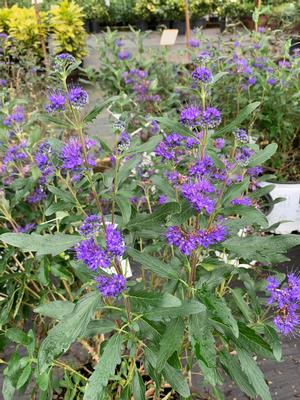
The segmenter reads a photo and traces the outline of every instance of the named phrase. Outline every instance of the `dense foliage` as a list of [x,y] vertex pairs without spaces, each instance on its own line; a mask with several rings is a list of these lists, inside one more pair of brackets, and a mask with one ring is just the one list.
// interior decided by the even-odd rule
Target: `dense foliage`
[[[188,50],[191,62],[188,66],[171,64],[166,53],[144,55],[143,40],[146,34],[136,33],[136,52],[128,52],[124,38],[114,32],[108,31],[99,47],[100,71],[86,70],[90,83],[101,86],[107,99],[88,111],[89,95],[73,78],[81,63],[68,53],[61,53],[54,58],[50,76],[42,75],[46,82],[38,81],[36,73],[25,69],[22,81],[16,78],[10,54],[2,50],[1,57],[9,57],[10,63],[1,63],[0,158],[0,235],[1,247],[0,270],[0,346],[12,345],[12,355],[5,361],[3,394],[4,400],[12,400],[15,392],[44,400],[59,396],[66,399],[102,400],[121,399],[195,399],[205,394],[211,398],[223,399],[222,386],[228,377],[250,398],[271,399],[269,388],[259,367],[260,358],[281,361],[280,333],[288,336],[299,330],[300,279],[295,273],[279,274],[274,266],[287,259],[286,250],[300,243],[299,235],[273,236],[263,209],[273,185],[262,185],[271,177],[264,172],[274,165],[280,176],[286,176],[276,152],[278,147],[287,154],[298,129],[298,111],[293,99],[298,95],[298,53],[289,54],[287,45],[283,49],[283,57],[271,54],[269,36],[261,31],[231,41],[227,39],[214,46],[195,36]],[[87,135],[87,128],[105,108],[114,120],[115,145],[110,146],[99,137]],[[80,355],[82,348],[88,356],[79,363],[69,358],[70,354]],[[47,95],[35,98],[35,88],[48,86]],[[196,376],[200,373],[202,386],[195,389]],[[279,117],[270,108],[273,100]],[[289,140],[285,142],[284,131],[288,132]]]

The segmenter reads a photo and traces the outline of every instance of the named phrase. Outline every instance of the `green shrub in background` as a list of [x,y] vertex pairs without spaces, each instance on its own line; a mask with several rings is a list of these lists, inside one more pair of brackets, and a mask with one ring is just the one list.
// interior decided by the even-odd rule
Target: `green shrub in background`
[[213,2],[210,0],[191,0],[190,3],[190,13],[192,18],[197,18],[202,17],[211,13],[212,9]]
[[75,57],[79,59],[83,58],[86,54],[86,34],[83,21],[84,15],[81,8],[74,2],[67,0],[63,0],[59,5],[52,8],[51,11],[51,28],[53,32],[54,44],[56,54],[66,52],[70,53]]
[[109,20],[109,15],[108,8],[106,5],[104,0],[76,0],[76,2],[82,9],[85,16],[85,19],[89,19],[91,20],[95,19],[104,24],[108,24]]
[[129,24],[134,22],[134,14],[135,0],[110,0],[109,11],[110,22],[112,25],[117,24],[122,24],[124,25]]

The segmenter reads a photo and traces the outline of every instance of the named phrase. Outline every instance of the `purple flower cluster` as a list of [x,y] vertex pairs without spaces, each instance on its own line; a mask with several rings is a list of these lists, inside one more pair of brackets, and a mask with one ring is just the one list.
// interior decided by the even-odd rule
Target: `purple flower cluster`
[[48,99],[49,103],[47,104],[45,108],[48,113],[61,112],[66,110],[67,100],[71,106],[75,108],[83,108],[88,102],[88,94],[82,87],[78,86],[74,86],[69,89],[68,94],[58,90],[48,95]]
[[199,212],[204,212],[209,215],[213,213],[215,206],[214,200],[210,198],[210,197],[206,195],[214,192],[214,188],[212,184],[205,180],[201,180],[195,183],[186,183],[182,185],[181,190],[182,196],[189,201],[192,207]]
[[37,165],[41,173],[41,176],[39,180],[41,184],[45,184],[47,182],[47,178],[53,174],[54,172],[54,166],[52,160],[51,162],[49,156],[50,156],[52,152],[51,145],[46,141],[39,145],[34,157],[36,165]]
[[18,230],[19,233],[29,233],[35,229],[36,225],[35,223],[28,223],[22,227],[19,227]]
[[81,142],[78,138],[72,137],[65,143],[60,153],[60,157],[63,162],[62,167],[68,170],[76,171],[80,171],[86,167],[92,167],[96,165],[96,159],[94,154],[92,150],[94,150],[96,146],[96,141],[89,139],[85,139],[85,144],[87,152],[87,166],[85,165],[84,150]]
[[95,278],[96,283],[97,281],[97,286],[101,294],[105,297],[113,297],[115,298],[123,292],[126,287],[126,280],[123,275],[113,274],[109,276],[105,276],[101,275]]
[[131,69],[128,71],[124,72],[122,76],[125,84],[128,86],[132,87],[133,91],[137,98],[138,102],[159,102],[161,97],[157,94],[150,93],[151,82],[148,78],[147,80],[148,74],[146,71],[139,69]]
[[241,198],[236,198],[231,201],[231,204],[236,205],[251,206],[252,204],[252,200],[248,197],[239,197]]
[[65,110],[67,96],[63,93],[60,91],[56,91],[48,95],[48,98],[49,104],[47,104],[45,108],[48,113],[60,112]]
[[3,125],[10,127],[14,125],[15,124],[21,124],[25,119],[25,114],[24,107],[20,106],[17,106],[10,115],[7,116],[3,121]]
[[121,51],[118,54],[118,59],[123,61],[124,60],[128,60],[131,56],[130,52],[129,52],[125,50]]
[[212,80],[212,74],[210,70],[208,68],[204,67],[198,67],[193,71],[192,76],[193,80],[196,82],[201,82],[205,84],[210,83]]
[[82,87],[78,86],[74,86],[69,89],[68,98],[71,105],[75,108],[82,108],[86,105],[88,104],[88,94]]
[[183,255],[189,255],[199,247],[207,248],[212,245],[219,243],[225,240],[227,233],[226,229],[222,225],[218,225],[206,230],[198,230],[190,232],[184,232],[181,228],[177,226],[173,226],[169,227],[166,233],[166,237],[169,244],[174,246],[178,248]]
[[299,318],[297,314],[299,306],[300,298],[300,278],[292,273],[287,275],[287,285],[283,287],[280,283],[276,278],[270,277],[267,280],[267,285],[266,289],[270,294],[270,298],[268,302],[271,305],[279,307],[273,322],[279,331],[285,335],[292,333],[299,325]]
[[3,165],[6,166],[10,163],[24,160],[28,159],[28,155],[25,150],[25,149],[27,145],[27,141],[23,141],[19,144],[9,146],[7,150],[3,159]]
[[234,131],[234,135],[235,139],[241,142],[242,143],[248,143],[249,141],[249,137],[247,132],[243,129],[236,129],[238,130]]
[[[89,215],[84,221],[79,230],[79,232],[84,238],[75,248],[77,258],[85,263],[89,269],[97,272],[100,268],[107,268],[111,266],[114,259],[118,259],[124,254],[125,248],[124,242],[120,232],[119,232],[113,224],[107,224],[104,231],[101,219],[98,215]],[[125,288],[125,278],[121,275],[113,274],[107,277],[99,276],[95,278],[101,293],[104,297],[117,297]],[[105,237],[105,246],[101,247],[98,243],[97,238],[101,232],[101,229]]]
[[200,46],[200,41],[196,39],[193,39],[193,38],[189,40],[189,46],[193,48],[199,48]]
[[165,139],[158,144],[155,149],[155,153],[156,155],[161,157],[166,160],[175,160],[179,155],[183,153],[182,149],[179,148],[186,143],[187,138],[183,136],[176,133],[173,133],[165,137]]
[[180,120],[183,125],[192,126],[190,127],[199,126],[202,128],[206,128],[211,129],[216,127],[220,124],[222,119],[221,114],[219,110],[213,107],[209,107],[204,110],[194,106],[190,106],[185,108],[181,111]]
[[45,191],[44,190],[43,186],[37,186],[34,191],[34,192],[27,196],[27,199],[28,203],[32,204],[36,204],[47,198],[47,195]]

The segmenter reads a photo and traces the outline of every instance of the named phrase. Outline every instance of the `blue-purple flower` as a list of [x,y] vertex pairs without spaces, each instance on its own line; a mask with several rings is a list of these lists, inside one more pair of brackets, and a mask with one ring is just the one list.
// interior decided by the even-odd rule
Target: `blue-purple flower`
[[121,51],[118,54],[118,59],[121,60],[128,60],[131,56],[130,52],[129,52],[125,50]]
[[11,127],[14,123],[18,124],[21,124],[25,119],[25,112],[24,107],[20,106],[17,106],[10,115],[7,116],[3,121],[3,125]]
[[88,94],[83,88],[79,86],[75,86],[70,88],[68,94],[68,98],[71,105],[75,108],[82,108],[86,105],[88,104],[88,100],[89,100]]
[[49,104],[47,104],[45,108],[48,113],[51,113],[65,111],[67,96],[63,92],[59,91],[54,91],[54,92],[48,95],[48,98]]
[[270,295],[269,304],[278,307],[275,317],[273,321],[278,330],[285,335],[291,334],[295,329],[299,327],[299,318],[297,313],[298,311],[300,299],[300,278],[292,273],[287,275],[287,284],[285,285],[281,284],[276,278],[270,277],[267,280],[267,284],[266,288]]
[[212,80],[212,75],[211,70],[205,67],[198,67],[193,71],[192,76],[193,80],[196,82],[200,82],[206,84],[211,82]]
[[105,276],[102,275],[95,278],[95,279],[97,283],[97,287],[104,298],[105,297],[112,297],[116,298],[117,297],[125,290],[126,286],[126,279],[121,275],[115,274],[111,274],[113,275]]

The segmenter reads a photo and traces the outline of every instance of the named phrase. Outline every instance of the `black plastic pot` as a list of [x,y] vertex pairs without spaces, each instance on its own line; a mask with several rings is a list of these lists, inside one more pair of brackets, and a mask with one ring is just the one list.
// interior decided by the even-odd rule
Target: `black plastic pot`
[[94,19],[92,20],[91,21],[91,28],[93,33],[99,33],[101,30],[100,24],[99,20],[95,19]]
[[92,33],[92,27],[91,20],[85,20],[84,25],[84,27],[87,33]]
[[161,20],[163,21],[158,21],[157,23],[157,27],[162,27],[166,29],[172,28],[171,27],[171,21],[169,20]]
[[291,40],[291,45],[289,49],[289,54],[292,55],[296,52],[298,52],[299,55],[300,49],[300,37],[292,37]]
[[200,28],[205,28],[207,22],[206,19],[202,18],[198,18],[198,19],[191,20],[191,29]]
[[137,21],[136,21],[135,25],[138,30],[142,31],[146,31],[148,28],[148,22],[143,20],[139,20]]
[[215,16],[210,16],[209,18],[209,22],[212,23],[217,23],[215,24],[219,23],[219,17]]
[[172,24],[172,28],[174,29],[178,29],[178,33],[179,35],[183,35],[185,34],[186,26],[185,21],[173,21]]
[[219,24],[220,22],[220,31],[221,33],[225,31],[226,27],[226,18],[221,18]]

